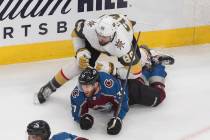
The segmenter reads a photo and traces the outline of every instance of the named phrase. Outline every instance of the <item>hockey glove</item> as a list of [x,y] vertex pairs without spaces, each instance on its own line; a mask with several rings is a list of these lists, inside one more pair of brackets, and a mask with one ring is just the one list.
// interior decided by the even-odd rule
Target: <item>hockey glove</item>
[[83,115],[80,119],[80,128],[84,130],[88,130],[89,129],[93,126],[94,120],[94,119],[90,114],[87,114]]
[[108,122],[107,129],[107,133],[111,135],[115,135],[119,133],[121,129],[122,125],[122,122],[120,118],[113,118]]
[[35,104],[41,104],[45,102],[48,97],[49,99],[49,97],[52,93],[56,91],[56,87],[52,84],[52,81],[49,82],[39,90],[39,92],[35,94],[35,99],[34,100]]
[[76,58],[80,68],[81,69],[83,70],[89,66],[89,59],[91,58],[91,54],[90,53],[87,49],[83,48],[81,49],[79,49],[76,54]]
[[112,62],[102,61],[97,61],[95,66],[96,70],[101,71],[114,75],[116,75],[116,68]]

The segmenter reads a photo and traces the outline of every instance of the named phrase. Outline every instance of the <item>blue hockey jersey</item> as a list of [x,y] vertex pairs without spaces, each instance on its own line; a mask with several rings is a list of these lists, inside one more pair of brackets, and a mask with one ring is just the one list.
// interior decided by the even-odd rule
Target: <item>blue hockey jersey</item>
[[[117,112],[117,110],[119,106],[119,102],[122,97],[121,92],[122,88],[121,81],[117,79],[113,76],[104,72],[99,72],[99,84],[100,88],[99,92],[94,95],[91,97],[86,97],[82,89],[79,85],[75,87],[71,94],[72,115],[75,121],[79,122],[81,116],[89,112],[90,107],[91,108],[95,110],[110,110],[110,109],[114,111],[114,116]],[[122,103],[118,117],[122,119],[124,118],[128,110],[128,93],[126,88],[124,95]]]
[[49,140],[87,140],[89,139],[79,137],[75,135],[70,134],[65,132],[63,132],[53,135],[51,139]]

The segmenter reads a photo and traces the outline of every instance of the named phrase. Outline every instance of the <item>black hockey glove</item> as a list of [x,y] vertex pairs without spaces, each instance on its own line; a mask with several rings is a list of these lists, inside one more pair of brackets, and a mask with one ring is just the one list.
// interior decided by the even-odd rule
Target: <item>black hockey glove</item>
[[94,120],[94,119],[90,114],[87,114],[83,115],[80,119],[80,128],[84,130],[88,130],[89,129],[93,126]]
[[107,133],[111,135],[115,135],[119,133],[121,129],[122,125],[122,122],[120,118],[115,119],[117,118],[113,118],[108,122],[107,129]]

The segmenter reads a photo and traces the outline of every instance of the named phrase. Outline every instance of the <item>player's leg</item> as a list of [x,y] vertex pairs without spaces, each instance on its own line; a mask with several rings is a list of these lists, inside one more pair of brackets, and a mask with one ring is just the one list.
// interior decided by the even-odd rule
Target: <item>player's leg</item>
[[[142,72],[142,74],[144,78],[132,79],[134,80],[129,79],[128,81],[129,103],[130,105],[135,104],[141,104],[147,106],[156,106],[160,104],[165,98],[166,94],[165,93],[164,86],[165,88],[164,81],[166,76],[165,67],[161,65],[157,65],[151,70],[146,70]],[[145,85],[145,79],[149,79],[149,84],[151,85]]]
[[36,104],[40,103],[44,103],[50,96],[53,93],[59,88],[63,85],[68,81],[79,74],[81,71],[78,65],[76,60],[71,60],[67,66],[61,68],[61,70],[57,73],[56,74],[48,83],[41,87],[41,89],[35,94],[35,98],[34,101]]
[[162,102],[164,98],[163,97],[165,96],[165,92],[160,91],[157,89],[153,87],[150,87],[139,82],[139,81],[132,79],[131,81],[130,78],[128,83],[129,85],[129,105],[138,104],[144,105],[147,106],[156,106]]
[[[80,74],[82,69],[80,69],[78,63],[75,58],[75,60],[73,60],[66,66],[61,69],[49,82],[42,87],[41,88],[38,93],[35,94],[35,97],[34,102],[38,104],[39,103],[44,103],[49,96],[65,83],[79,74]],[[91,53],[91,57],[89,61],[90,66],[94,66],[96,61],[100,54],[100,52],[91,47],[89,43],[86,40],[86,46],[87,50]]]
[[171,56],[167,54],[165,54],[161,52],[151,49],[146,45],[141,45],[139,48],[140,51],[142,55],[143,61],[142,59],[143,63],[147,63],[149,60],[149,63],[156,64],[171,65],[173,65],[175,61],[175,59]]

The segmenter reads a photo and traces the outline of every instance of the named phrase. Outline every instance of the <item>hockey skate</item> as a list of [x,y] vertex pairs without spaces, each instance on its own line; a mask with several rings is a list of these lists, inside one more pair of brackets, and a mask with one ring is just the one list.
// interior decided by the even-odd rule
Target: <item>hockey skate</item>
[[171,56],[164,54],[157,54],[153,56],[152,54],[151,60],[152,64],[156,64],[169,65],[173,65],[175,61],[175,59]]
[[173,65],[175,61],[175,60],[172,56],[165,54],[162,53],[151,49],[146,45],[142,45],[140,46],[140,50],[142,57],[143,58],[141,58],[144,63],[146,63],[143,65],[149,64],[147,65],[156,64],[171,65]]
[[41,104],[45,102],[49,97],[52,93],[56,91],[56,88],[52,86],[51,82],[48,83],[40,89],[38,93],[35,93],[34,102],[36,104]]

